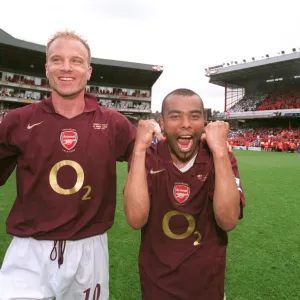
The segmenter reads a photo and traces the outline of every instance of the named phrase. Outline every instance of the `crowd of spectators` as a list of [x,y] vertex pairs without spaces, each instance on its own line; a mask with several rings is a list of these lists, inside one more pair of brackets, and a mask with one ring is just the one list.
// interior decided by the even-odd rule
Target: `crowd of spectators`
[[6,75],[1,79],[4,81],[19,84],[29,85],[34,86],[49,87],[48,80],[43,78],[42,78],[39,80],[35,80],[35,77],[24,76],[22,75],[18,75],[14,74],[16,75]]
[[300,91],[291,91],[287,92],[283,91],[281,92],[277,91],[269,94],[261,93],[254,93],[245,95],[242,99],[231,107],[227,112],[240,112],[255,111],[270,110],[287,109],[291,109],[300,108]]
[[282,128],[259,128],[257,129],[244,129],[230,130],[229,137],[229,141],[232,146],[261,147],[261,150],[268,151],[288,151],[292,150],[296,151],[300,150],[300,128],[297,128],[289,130]]
[[146,91],[136,90],[129,89],[113,88],[107,88],[95,86],[89,86],[86,88],[87,92],[88,92],[100,95],[113,95],[126,98],[127,97],[147,98],[150,98],[150,93]]
[[258,104],[260,103],[266,98],[267,94],[263,93],[253,93],[245,95],[239,102],[238,102],[227,111],[232,112],[237,112],[252,111],[256,110]]
[[5,97],[9,97],[21,99],[36,100],[42,100],[48,97],[49,95],[49,93],[43,93],[32,91],[26,91],[22,89],[3,88],[1,88],[0,91],[0,96]]
[[146,102],[141,102],[116,100],[112,100],[100,99],[99,103],[103,106],[105,106],[114,109],[128,109],[145,110],[149,110],[150,108],[150,103]]
[[257,110],[272,110],[285,109],[289,109],[300,108],[300,93],[299,91],[297,92],[293,92],[285,93],[275,92],[266,97],[266,98],[259,106],[258,104]]

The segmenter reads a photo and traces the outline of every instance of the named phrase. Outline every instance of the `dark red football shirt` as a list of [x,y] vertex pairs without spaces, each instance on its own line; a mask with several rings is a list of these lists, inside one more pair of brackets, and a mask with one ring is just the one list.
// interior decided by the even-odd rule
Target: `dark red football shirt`
[[[224,286],[227,240],[227,233],[220,229],[215,221],[213,209],[214,177],[213,157],[207,146],[201,145],[194,164],[189,170],[183,173],[174,166],[166,142],[160,142],[156,148],[152,147],[146,158],[149,192],[151,200],[151,207],[148,222],[142,229],[142,233],[139,260],[140,275],[143,300],[223,300],[224,294]],[[239,178],[239,174],[235,157],[230,153],[232,167],[241,196],[241,219],[245,200]]]
[[136,132],[135,128],[126,117],[116,111],[100,106],[92,95],[85,94],[85,109],[83,113],[71,119],[66,118],[56,113],[50,98],[36,104],[13,110],[5,117],[0,125],[0,185],[4,184],[13,170],[17,165],[17,196],[7,220],[7,232],[15,236],[49,240],[73,240],[80,239],[103,233],[113,225],[116,202],[116,161],[122,161],[127,160],[131,153]]

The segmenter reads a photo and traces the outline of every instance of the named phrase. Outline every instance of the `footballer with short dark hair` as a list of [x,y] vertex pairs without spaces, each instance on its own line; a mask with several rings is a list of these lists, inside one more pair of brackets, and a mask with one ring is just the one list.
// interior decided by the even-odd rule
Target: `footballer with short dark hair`
[[167,95],[162,104],[161,128],[167,140],[151,145],[153,128],[150,123],[139,122],[135,144],[129,168],[129,173],[124,191],[124,205],[127,221],[132,228],[141,230],[141,242],[139,256],[139,264],[140,280],[143,300],[223,300],[225,296],[224,287],[226,260],[226,251],[228,243],[227,232],[234,229],[243,215],[245,200],[236,159],[233,153],[228,150],[227,140],[229,127],[226,122],[213,122],[204,127],[203,102],[199,95],[189,89],[178,89]]

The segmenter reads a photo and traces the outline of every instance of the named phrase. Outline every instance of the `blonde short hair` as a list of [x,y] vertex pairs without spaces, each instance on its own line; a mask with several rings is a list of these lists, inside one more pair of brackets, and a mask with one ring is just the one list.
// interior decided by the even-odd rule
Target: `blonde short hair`
[[48,57],[48,52],[49,48],[54,41],[59,38],[72,39],[79,41],[84,45],[88,52],[88,58],[89,64],[91,61],[91,53],[90,48],[86,40],[82,38],[82,37],[78,35],[73,31],[65,30],[66,31],[62,31],[56,32],[48,42],[46,48],[46,57]]

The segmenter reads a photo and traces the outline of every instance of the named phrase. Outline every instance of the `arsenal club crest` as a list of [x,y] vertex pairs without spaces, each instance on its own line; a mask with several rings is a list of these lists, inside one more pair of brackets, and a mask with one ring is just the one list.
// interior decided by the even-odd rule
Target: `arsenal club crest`
[[190,189],[188,185],[184,184],[175,184],[173,189],[173,193],[174,197],[179,204],[181,204],[185,203],[188,199],[190,195]]
[[64,130],[66,131],[62,131],[60,137],[60,141],[62,145],[65,149],[69,151],[73,149],[76,145],[78,140],[78,135],[76,131],[74,130]]

